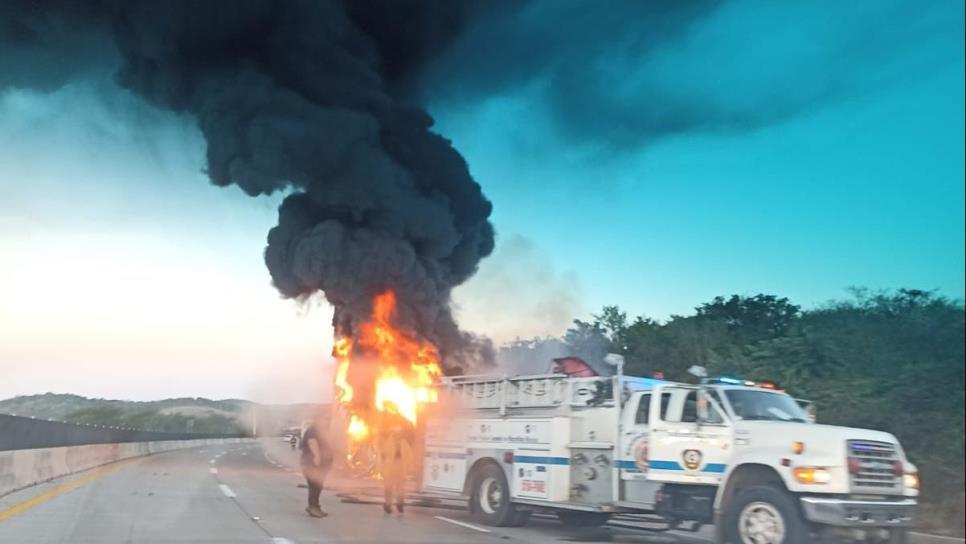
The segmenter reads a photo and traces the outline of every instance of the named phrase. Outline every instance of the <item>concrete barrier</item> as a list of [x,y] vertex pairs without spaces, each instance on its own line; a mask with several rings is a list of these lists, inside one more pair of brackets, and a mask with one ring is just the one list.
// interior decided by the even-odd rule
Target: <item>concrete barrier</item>
[[215,439],[174,440],[81,445],[76,446],[0,451],[0,496],[27,487],[56,478],[122,460],[156,453],[199,446],[239,443],[252,440],[245,438],[223,438]]

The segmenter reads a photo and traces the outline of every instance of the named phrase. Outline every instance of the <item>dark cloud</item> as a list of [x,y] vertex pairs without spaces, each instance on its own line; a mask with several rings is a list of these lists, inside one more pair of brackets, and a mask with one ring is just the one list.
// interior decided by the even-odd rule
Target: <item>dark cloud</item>
[[31,88],[46,91],[57,89],[76,77],[98,70],[108,70],[117,63],[117,54],[106,31],[104,13],[105,3],[95,0],[88,2],[74,2],[51,0],[47,2],[33,2],[22,0],[0,0],[0,89],[11,87]]
[[[497,95],[528,94],[535,108],[545,108],[554,133],[572,143],[594,143],[610,150],[636,150],[665,138],[683,134],[750,131],[778,123],[840,101],[856,99],[890,85],[912,83],[924,70],[961,59],[962,3],[956,3],[959,17],[949,17],[949,1],[886,0],[881,2],[774,2],[767,0],[692,0],[669,2],[610,1],[605,4],[575,0],[532,2],[508,16],[502,13],[482,15],[429,70],[424,90],[440,103],[458,107]],[[925,44],[939,41],[946,55],[919,56]]]
[[[7,4],[4,8],[4,40],[68,54],[66,36],[108,33],[121,58],[116,81],[158,107],[194,116],[207,142],[207,174],[216,185],[236,184],[251,196],[291,190],[279,210],[279,224],[270,231],[264,257],[276,287],[286,297],[303,298],[321,290],[334,307],[338,332],[349,333],[369,314],[371,297],[389,287],[397,291],[402,321],[438,345],[448,372],[458,372],[473,360],[490,357],[487,344],[459,330],[450,314],[450,291],[473,274],[480,260],[493,251],[494,233],[488,218],[493,208],[469,173],[465,161],[447,140],[432,132],[432,118],[407,98],[405,83],[415,69],[434,57],[456,34],[473,4],[424,1],[401,3],[396,2],[286,1],[237,1],[230,4],[179,0],[162,2],[103,2],[77,13],[72,4]],[[5,83],[52,86],[58,77]],[[394,19],[414,23],[395,30],[389,23]]]

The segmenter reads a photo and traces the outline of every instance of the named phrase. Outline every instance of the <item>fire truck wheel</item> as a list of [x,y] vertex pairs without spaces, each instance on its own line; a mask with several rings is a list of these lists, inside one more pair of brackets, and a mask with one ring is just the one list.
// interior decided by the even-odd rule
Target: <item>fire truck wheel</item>
[[605,513],[577,511],[558,511],[557,516],[563,524],[568,527],[593,527],[602,525],[609,520],[610,515]]
[[724,517],[724,528],[727,542],[737,544],[804,544],[810,541],[809,530],[793,497],[784,491],[775,487],[762,485],[747,488],[739,492],[726,509]]
[[471,510],[478,521],[487,525],[504,527],[524,525],[529,517],[530,511],[518,511],[510,501],[510,489],[502,469],[495,465],[487,464],[476,471],[470,499],[471,503]]

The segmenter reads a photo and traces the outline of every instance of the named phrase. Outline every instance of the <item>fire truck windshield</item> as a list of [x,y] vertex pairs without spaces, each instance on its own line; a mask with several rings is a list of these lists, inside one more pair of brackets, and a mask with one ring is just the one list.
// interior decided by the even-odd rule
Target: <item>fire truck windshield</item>
[[735,414],[741,420],[768,420],[779,421],[808,422],[807,415],[795,401],[789,395],[767,391],[743,389],[726,389],[725,395]]

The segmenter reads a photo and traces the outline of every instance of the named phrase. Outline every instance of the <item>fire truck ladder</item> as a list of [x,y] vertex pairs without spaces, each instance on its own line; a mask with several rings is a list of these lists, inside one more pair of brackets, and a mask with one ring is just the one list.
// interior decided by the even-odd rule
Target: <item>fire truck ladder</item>
[[545,374],[540,375],[508,377],[479,375],[442,378],[440,385],[440,396],[465,409],[472,410],[497,410],[501,416],[518,409],[534,409],[539,408],[564,412],[590,407],[614,405],[614,379],[607,377],[573,377],[563,374]]

